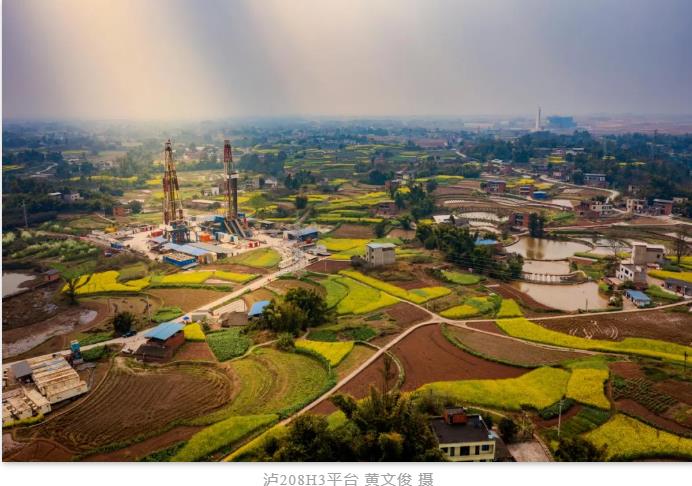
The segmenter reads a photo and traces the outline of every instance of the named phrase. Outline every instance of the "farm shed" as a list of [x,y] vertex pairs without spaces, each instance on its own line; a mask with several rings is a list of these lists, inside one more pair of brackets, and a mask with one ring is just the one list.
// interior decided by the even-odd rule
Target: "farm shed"
[[147,341],[139,347],[135,354],[140,359],[144,361],[163,361],[171,358],[177,350],[185,341],[183,330],[184,324],[176,322],[167,322],[161,324],[147,332],[145,335]]
[[628,289],[625,292],[626,297],[632,301],[637,307],[645,307],[651,304],[651,299],[644,293],[640,291]]
[[55,356],[53,357],[40,357],[28,359],[27,361],[32,370],[32,379],[38,391],[52,404],[60,402],[87,392],[88,390],[87,384],[80,378],[78,374],[62,356]]
[[15,381],[19,382],[23,382],[31,380],[32,370],[30,366],[27,361],[21,361],[10,365],[11,376]]
[[430,426],[438,441],[440,449],[451,462],[491,462],[495,460],[496,444],[495,436],[490,432],[480,415],[470,415],[462,408],[450,408],[445,410],[444,415],[430,420]]
[[250,309],[248,313],[248,318],[250,319],[254,318],[259,317],[267,306],[269,305],[270,301],[266,300],[262,300],[264,301],[259,301],[254,303]]

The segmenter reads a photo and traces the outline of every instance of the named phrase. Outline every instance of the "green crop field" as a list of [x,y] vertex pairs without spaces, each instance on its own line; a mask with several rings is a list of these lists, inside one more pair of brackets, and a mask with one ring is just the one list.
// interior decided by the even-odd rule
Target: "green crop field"
[[675,457],[692,459],[692,439],[681,437],[652,427],[630,417],[619,414],[601,426],[585,435],[584,438],[598,446],[607,445],[607,459],[612,460],[630,460],[648,457]]
[[412,302],[417,304],[421,304],[433,299],[450,294],[451,290],[445,287],[430,287],[408,290],[402,288],[372,277],[367,276],[357,271],[347,270],[341,270],[339,273],[356,280],[376,289],[380,290],[389,294]]
[[299,339],[294,342],[296,347],[314,352],[322,356],[329,361],[331,366],[337,366],[352,350],[354,345],[354,341],[336,342],[313,341],[305,339]]
[[692,283],[692,271],[681,272],[677,272],[661,270],[650,270],[647,274],[653,277],[665,280],[665,279],[670,278],[680,280],[685,282]]
[[477,275],[470,274],[453,271],[442,271],[442,275],[450,282],[462,285],[475,285],[481,281],[481,277]]
[[172,306],[170,307],[160,307],[156,312],[152,318],[153,322],[160,323],[170,321],[179,317],[183,315],[184,311],[178,307]]
[[617,342],[583,338],[554,331],[544,328],[524,318],[515,318],[511,319],[500,319],[496,322],[502,330],[511,336],[547,344],[578,349],[601,351],[616,352],[663,359],[672,362],[683,363],[685,353],[692,356],[692,348],[674,343],[650,339],[638,338],[626,338]]
[[323,364],[311,357],[296,353],[286,353],[268,348],[259,348],[245,358],[232,362],[231,366],[240,383],[240,389],[229,410],[234,415],[276,413],[303,404],[317,397],[329,383],[329,375]]
[[334,252],[340,252],[351,249],[357,247],[363,247],[372,240],[368,239],[362,239],[340,238],[323,238],[319,240],[319,244],[321,244],[325,246],[327,250]]
[[329,278],[322,281],[319,283],[327,290],[326,300],[327,306],[331,308],[335,307],[342,299],[348,295],[349,291],[348,287],[338,281],[341,279],[338,277],[330,276]]
[[565,392],[570,375],[569,371],[547,367],[542,367],[527,373],[517,378],[490,380],[471,380],[436,382],[427,384],[418,389],[415,394],[425,393],[430,390],[444,396],[449,397],[460,403],[465,403],[511,410],[519,410],[524,407],[528,407],[539,410],[547,407],[559,400]]
[[453,319],[459,319],[468,318],[476,316],[480,314],[480,310],[476,307],[468,304],[461,305],[455,306],[440,312],[441,316],[446,318]]
[[273,413],[264,415],[234,416],[210,426],[193,435],[190,439],[171,460],[175,462],[194,462],[205,458],[211,454],[229,447],[256,431],[277,421],[279,417]]
[[225,280],[237,283],[245,283],[251,281],[259,276],[255,274],[245,274],[227,271],[217,270],[214,273],[213,277],[218,279]]
[[242,334],[240,328],[233,328],[228,330],[223,330],[209,333],[206,337],[207,343],[214,354],[219,361],[224,361],[244,354],[252,343],[250,338]]

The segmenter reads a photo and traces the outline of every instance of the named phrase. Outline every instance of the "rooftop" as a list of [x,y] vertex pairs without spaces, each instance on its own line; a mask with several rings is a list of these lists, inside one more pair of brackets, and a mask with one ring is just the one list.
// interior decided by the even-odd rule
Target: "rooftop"
[[649,302],[651,300],[648,295],[640,291],[636,290],[628,290],[630,289],[626,290],[626,294],[633,300]]
[[266,300],[262,300],[264,301],[259,301],[254,303],[248,313],[248,317],[253,317],[257,316],[261,314],[265,308],[265,307],[269,305],[270,301]]
[[372,242],[374,243],[368,243],[366,246],[372,249],[393,249],[397,246],[391,243],[378,243]]
[[209,251],[189,245],[181,245],[173,243],[169,243],[165,245],[164,244],[164,248],[169,249],[176,252],[183,253],[189,255],[196,256],[200,256],[205,255],[209,253]]
[[430,424],[433,431],[437,437],[440,444],[476,442],[481,442],[494,440],[487,428],[480,415],[469,415],[467,424],[449,424],[441,417],[430,420]]
[[159,325],[146,333],[145,337],[158,340],[164,341],[166,340],[184,328],[184,324],[175,322],[167,322]]

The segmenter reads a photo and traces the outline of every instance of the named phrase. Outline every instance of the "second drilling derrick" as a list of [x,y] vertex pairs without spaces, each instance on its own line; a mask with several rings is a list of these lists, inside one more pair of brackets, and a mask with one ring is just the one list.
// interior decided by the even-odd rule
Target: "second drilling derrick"
[[171,143],[169,139],[165,144],[164,155],[163,198],[163,215],[166,237],[173,242],[184,242],[189,240],[189,231],[184,216],[182,202],[179,190],[179,185],[173,155]]
[[238,181],[239,175],[233,162],[232,152],[232,148],[229,140],[224,140],[224,178],[225,200],[226,206],[224,214],[226,230],[243,238],[247,237],[247,231],[243,229],[243,226],[239,220],[238,203]]

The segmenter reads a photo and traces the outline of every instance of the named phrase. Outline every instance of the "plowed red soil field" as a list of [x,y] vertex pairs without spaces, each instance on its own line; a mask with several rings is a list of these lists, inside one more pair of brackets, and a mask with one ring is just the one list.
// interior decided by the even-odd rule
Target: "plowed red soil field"
[[393,351],[403,364],[405,372],[404,391],[414,390],[427,383],[438,381],[443,381],[473,379],[492,379],[517,377],[527,372],[525,368],[514,367],[482,359],[468,353],[451,344],[442,334],[439,325],[428,325],[415,330],[394,347]]
[[21,432],[30,434],[35,438],[50,439],[75,452],[85,452],[118,442],[127,442],[161,430],[176,420],[183,420],[206,414],[220,408],[232,398],[232,383],[228,376],[214,365],[198,364],[173,364],[157,368],[137,369],[128,367],[125,362],[119,360],[102,383],[81,403],[62,414],[49,419],[41,425]]

